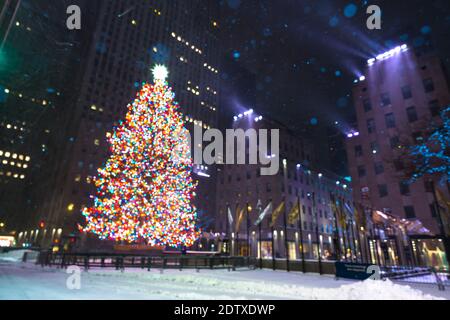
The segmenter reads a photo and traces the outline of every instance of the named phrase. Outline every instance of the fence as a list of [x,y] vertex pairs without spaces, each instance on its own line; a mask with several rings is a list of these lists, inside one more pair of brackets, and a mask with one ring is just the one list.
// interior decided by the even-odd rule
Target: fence
[[323,262],[319,265],[317,261],[311,260],[307,260],[303,262],[299,260],[290,260],[288,267],[286,259],[258,259],[253,257],[202,255],[198,256],[182,255],[159,255],[153,256],[133,254],[75,253],[54,253],[41,250],[36,263],[42,266],[53,266],[65,268],[71,265],[76,265],[86,269],[93,268],[114,268],[121,271],[125,268],[139,268],[149,270],[153,268],[162,269],[223,269],[236,270],[236,268],[248,268],[252,269],[259,268],[327,274],[335,274],[335,270],[334,261],[329,261]]
[[236,268],[242,268],[246,267],[250,268],[254,267],[254,262],[251,258],[245,257],[213,256],[195,256],[173,255],[165,255],[151,256],[127,254],[112,254],[90,253],[67,253],[57,254],[49,252],[40,252],[37,263],[43,266],[55,266],[65,268],[71,265],[75,265],[83,267],[87,270],[90,268],[114,268],[121,271],[125,268],[139,268],[149,270],[153,268],[164,269],[185,269],[189,268],[202,269],[221,269],[236,270]]
[[[56,253],[41,251],[36,262],[42,266],[55,266],[61,268],[66,268],[71,265],[76,265],[87,269],[94,268],[114,268],[119,271],[128,268],[155,269],[227,269],[232,272],[238,268],[247,268],[251,269],[260,268],[279,270],[286,270],[327,274],[336,274],[335,261],[322,262],[320,266],[316,261],[308,260],[304,262],[296,260],[289,262],[289,270],[285,259],[257,259],[252,257],[201,255],[203,256],[170,255],[144,256],[146,255],[89,253]],[[381,267],[381,278],[403,283],[407,283],[437,285],[440,291],[450,286],[450,272],[446,270],[439,270],[427,267],[416,267],[402,266],[400,267]]]
[[381,277],[389,279],[395,281],[405,283],[424,284],[428,284],[437,285],[440,290],[445,290],[446,287],[450,287],[450,272],[447,270],[438,270],[434,268],[426,267],[382,267],[381,270]]

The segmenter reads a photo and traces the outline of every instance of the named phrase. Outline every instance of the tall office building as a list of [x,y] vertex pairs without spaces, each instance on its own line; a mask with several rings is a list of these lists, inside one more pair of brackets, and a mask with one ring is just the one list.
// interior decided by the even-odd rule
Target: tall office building
[[[200,126],[204,129],[216,126],[219,96],[220,56],[217,33],[219,32],[218,5],[215,1],[166,1],[123,0],[119,1],[101,1],[95,28],[91,30],[93,37],[85,64],[80,65],[81,78],[80,83],[81,88],[77,103],[71,115],[71,121],[65,142],[60,146],[64,148],[64,157],[59,166],[57,186],[52,197],[47,200],[47,210],[42,216],[51,231],[51,237],[47,237],[47,243],[56,239],[67,246],[78,238],[77,223],[83,223],[81,212],[82,207],[92,205],[91,195],[96,191],[91,179],[109,156],[106,134],[125,116],[128,104],[133,101],[143,82],[152,82],[151,67],[156,64],[165,64],[169,70],[168,83],[174,89],[175,99],[179,103],[189,129]],[[209,172],[205,172],[205,167],[194,167],[194,178],[199,181],[195,202],[200,217],[213,214],[215,195],[214,168],[209,168]]]
[[[286,243],[290,260],[301,259],[301,243],[303,243],[305,258],[309,259],[318,258],[317,244],[320,244],[321,258],[330,260],[336,251],[334,240],[335,222],[333,213],[331,209],[332,197],[346,203],[351,209],[353,205],[350,188],[346,180],[331,173],[320,170],[316,165],[317,161],[313,145],[308,140],[298,136],[282,124],[267,117],[258,115],[256,111],[236,115],[233,128],[245,130],[252,129],[278,129],[280,142],[279,155],[269,153],[266,157],[272,157],[272,161],[279,161],[279,170],[273,175],[261,175],[260,169],[267,166],[258,164],[226,164],[219,167],[217,183],[218,187],[216,226],[216,232],[220,234],[226,246],[220,250],[242,255],[260,256],[263,258],[286,257]],[[271,201],[274,210],[284,201],[286,209],[278,217],[272,229],[270,225],[271,215],[267,215],[261,223],[261,232],[255,224],[261,213],[258,209],[258,200],[264,209]],[[356,231],[350,228],[346,231],[342,231],[340,239],[341,243],[340,248],[349,248],[354,246],[353,240]],[[292,225],[288,223],[285,230],[284,215],[300,203],[301,221],[297,219]],[[246,145],[246,153],[247,163],[249,150]]]
[[357,127],[354,132],[349,132],[346,145],[355,201],[362,202],[368,207],[406,219],[418,219],[434,234],[440,233],[433,196],[424,178],[410,185],[406,182],[405,164],[401,156],[407,146],[423,141],[425,132],[431,123],[439,120],[439,113],[442,108],[449,105],[450,101],[449,87],[444,68],[439,58],[427,47],[414,49],[403,45],[369,60],[366,70],[358,83],[354,85],[353,94],[357,117]]
[[[67,13],[67,5],[63,1],[58,2],[19,0],[9,0],[0,5],[0,221],[6,224],[5,230],[11,232],[28,229],[27,236],[31,240],[39,231],[39,219],[43,212],[43,199],[53,190],[55,181],[55,169],[60,159],[64,133],[68,118],[68,114],[74,107],[73,98],[77,90],[75,74],[83,54],[85,40],[89,33],[68,30],[66,25]],[[96,5],[89,5],[84,12],[85,31],[89,30],[91,8]],[[86,2],[79,0],[79,4]]]

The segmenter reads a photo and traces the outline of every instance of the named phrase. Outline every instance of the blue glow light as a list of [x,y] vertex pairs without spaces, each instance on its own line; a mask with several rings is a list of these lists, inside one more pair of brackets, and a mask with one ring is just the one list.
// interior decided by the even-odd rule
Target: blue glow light
[[230,8],[234,9],[238,9],[240,7],[241,1],[239,0],[227,0],[227,3]]
[[344,13],[345,17],[350,18],[354,17],[356,14],[358,9],[356,5],[352,3],[351,3],[347,5],[346,6],[344,9]]
[[422,34],[427,34],[431,33],[432,30],[430,26],[426,25],[422,27],[421,30],[420,30]]
[[331,17],[328,23],[330,27],[335,27],[339,24],[339,20],[337,16],[332,16],[334,17]]

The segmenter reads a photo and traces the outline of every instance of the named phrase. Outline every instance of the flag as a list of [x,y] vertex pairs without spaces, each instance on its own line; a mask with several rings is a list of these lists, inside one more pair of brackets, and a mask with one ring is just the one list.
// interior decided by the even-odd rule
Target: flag
[[349,203],[344,202],[344,206],[346,210],[347,208],[347,210],[353,217],[353,209],[347,204]]
[[294,224],[295,222],[299,217],[300,211],[300,207],[298,201],[295,206],[291,209],[288,215],[288,224]]
[[257,212],[260,214],[262,209],[262,203],[260,199],[258,199],[256,207]]
[[347,229],[347,224],[346,215],[344,211],[342,205],[343,201],[344,200],[341,199],[337,200],[337,207],[336,205],[337,210],[337,214],[339,223],[341,227],[345,230]]
[[228,221],[230,226],[232,226],[233,222],[233,216],[230,208],[228,205]]
[[361,222],[361,216],[359,211],[357,207],[357,204],[354,203],[353,206],[354,214],[354,218],[357,228],[358,230],[358,228],[361,224],[362,220]]
[[336,201],[334,195],[330,193],[330,201],[331,209],[337,220],[338,214],[338,210],[336,205]]
[[239,212],[237,216],[236,225],[236,232],[239,232],[240,225],[242,221],[244,215],[245,207],[243,207]]
[[279,206],[273,211],[270,226],[273,227],[277,219],[281,212],[283,212],[285,205],[284,201],[282,202],[281,202]]
[[266,207],[260,214],[258,218],[255,223],[255,226],[259,225],[263,220],[267,214],[272,212],[272,202],[269,202],[269,203]]
[[362,205],[354,203],[354,212],[355,220],[357,227],[363,227],[365,232],[366,226],[366,219],[364,209],[362,206]]

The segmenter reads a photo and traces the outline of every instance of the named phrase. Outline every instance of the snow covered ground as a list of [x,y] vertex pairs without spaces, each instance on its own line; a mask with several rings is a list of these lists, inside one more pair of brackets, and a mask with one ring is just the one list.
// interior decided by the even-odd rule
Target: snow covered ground
[[236,271],[218,270],[182,270],[152,270],[128,269],[123,272],[109,269],[91,269],[87,272],[82,270],[80,276],[80,289],[70,290],[67,286],[67,280],[71,275],[64,270],[53,268],[42,268],[30,262],[23,264],[19,253],[11,253],[7,255],[0,254],[0,299],[141,299],[181,299],[185,300],[208,299],[327,299],[365,299],[369,300],[380,299],[435,299],[439,297],[450,299],[450,290],[440,292],[435,285],[418,285],[410,286],[397,284],[390,281],[376,281],[370,280],[363,282],[344,280],[336,280],[331,276],[323,276],[293,272],[262,270],[249,270],[245,269]]

